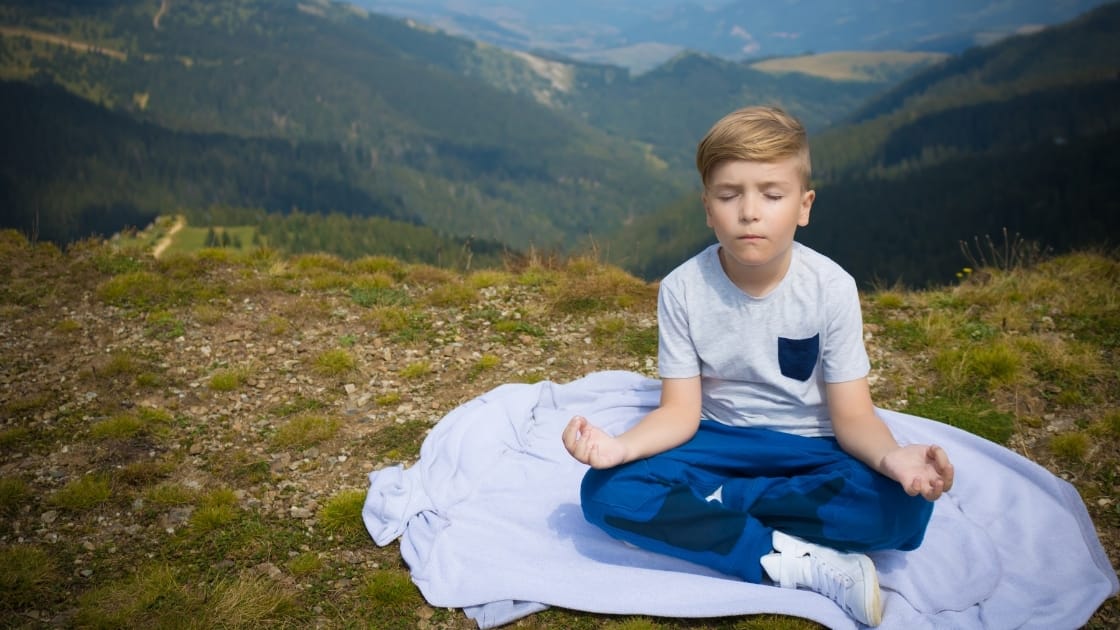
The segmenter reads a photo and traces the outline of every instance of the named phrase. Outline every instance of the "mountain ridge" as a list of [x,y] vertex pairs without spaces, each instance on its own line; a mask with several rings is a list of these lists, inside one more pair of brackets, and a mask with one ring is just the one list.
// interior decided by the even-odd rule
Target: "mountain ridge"
[[[363,7],[425,22],[452,33],[517,50],[544,50],[573,59],[622,65],[637,73],[649,71],[682,50],[702,51],[735,61],[845,50],[902,50],[954,53],[1071,19],[1078,14],[1103,3],[1097,0],[1057,3],[1040,3],[1029,0],[978,3],[972,0],[955,0],[934,5],[869,1],[839,4],[822,0],[770,4],[761,10],[756,3],[728,0],[713,2],[680,1],[613,3],[574,2],[555,5],[538,2],[511,3],[494,0],[466,0],[452,4],[437,0],[354,0]],[[649,55],[635,55],[643,46]]]

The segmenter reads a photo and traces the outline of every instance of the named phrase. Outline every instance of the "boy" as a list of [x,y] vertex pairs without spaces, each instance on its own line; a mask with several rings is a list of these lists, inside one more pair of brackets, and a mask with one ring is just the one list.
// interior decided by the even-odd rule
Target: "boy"
[[719,241],[681,265],[662,280],[659,295],[659,374],[662,379],[661,405],[620,436],[612,436],[576,415],[562,432],[565,447],[577,460],[591,466],[580,489],[585,518],[617,538],[643,548],[683,558],[759,584],[764,574],[782,587],[806,587],[828,596],[858,621],[873,626],[881,622],[882,608],[876,571],[865,551],[918,548],[937,498],[953,484],[953,469],[945,452],[937,445],[899,445],[873,408],[867,378],[870,365],[863,342],[859,298],[854,279],[831,260],[793,241],[796,227],[807,225],[815,193],[810,187],[810,157],[806,132],[798,121],[779,109],[758,107],[735,111],[717,122],[699,144],[696,159],[707,223]]

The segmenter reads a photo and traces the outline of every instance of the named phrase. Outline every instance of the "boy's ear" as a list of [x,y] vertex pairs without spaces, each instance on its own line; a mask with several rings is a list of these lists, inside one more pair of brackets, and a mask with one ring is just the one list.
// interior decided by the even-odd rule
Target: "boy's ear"
[[812,205],[815,200],[815,190],[808,190],[803,193],[801,200],[801,205],[798,220],[798,225],[802,227],[806,226],[809,222]]

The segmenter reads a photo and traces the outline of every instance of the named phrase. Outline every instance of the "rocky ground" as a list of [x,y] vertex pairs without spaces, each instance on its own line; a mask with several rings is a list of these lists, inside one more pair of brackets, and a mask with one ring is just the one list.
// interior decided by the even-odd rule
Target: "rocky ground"
[[[655,374],[655,288],[590,261],[575,261],[561,271],[539,262],[504,271],[459,275],[377,258],[348,263],[324,255],[288,259],[271,254],[232,260],[220,252],[156,259],[89,243],[62,254],[50,245],[31,245],[9,232],[1,239],[0,364],[0,542],[9,560],[43,565],[3,583],[8,592],[0,606],[9,626],[114,625],[114,621],[162,623],[157,604],[138,610],[116,600],[140,597],[130,577],[168,568],[186,608],[223,594],[198,584],[224,579],[259,580],[281,600],[245,625],[413,627],[470,627],[455,611],[433,611],[409,593],[396,613],[368,576],[382,570],[404,574],[396,548],[377,549],[352,523],[370,470],[414,460],[425,431],[453,408],[501,383],[570,380],[596,370],[619,369]],[[908,357],[882,340],[880,324],[868,323],[875,392],[885,407],[903,403],[923,375],[907,368]],[[1038,449],[1046,427],[1025,427],[1016,438],[1019,450]],[[541,627],[599,626],[583,616],[537,619]],[[1114,524],[1101,531],[1117,563]],[[1102,625],[1117,620],[1114,603],[1097,615]],[[372,606],[388,613],[364,613],[355,623],[353,610]],[[1096,515],[1116,508],[1106,503],[1092,506]],[[348,511],[341,525],[336,508]]]

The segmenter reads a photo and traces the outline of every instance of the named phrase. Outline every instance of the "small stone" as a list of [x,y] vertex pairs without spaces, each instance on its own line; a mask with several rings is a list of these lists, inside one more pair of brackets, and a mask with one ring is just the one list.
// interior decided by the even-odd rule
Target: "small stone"
[[52,510],[43,513],[40,518],[43,523],[48,524],[53,523],[57,519],[58,515],[57,511]]

